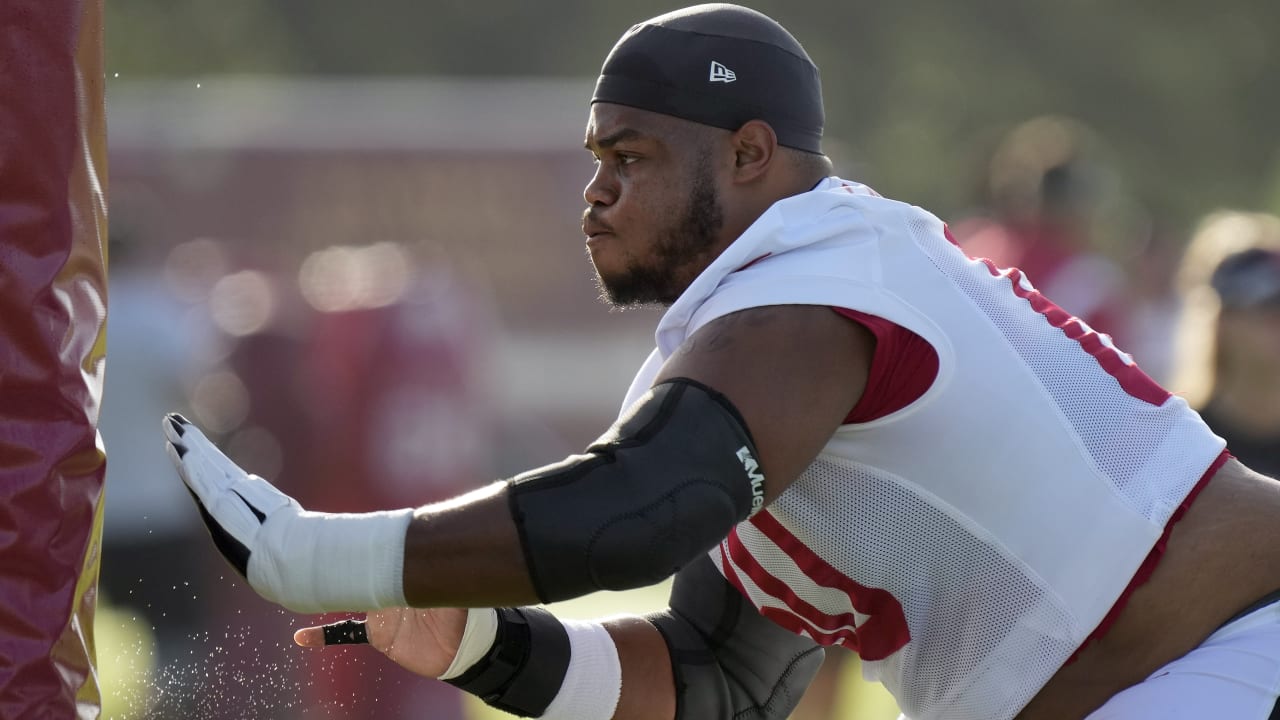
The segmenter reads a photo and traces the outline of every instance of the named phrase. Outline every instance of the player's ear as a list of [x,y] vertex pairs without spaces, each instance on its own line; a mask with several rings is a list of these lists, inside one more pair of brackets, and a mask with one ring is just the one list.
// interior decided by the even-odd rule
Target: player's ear
[[778,155],[778,144],[776,135],[770,125],[760,120],[750,120],[731,135],[731,142],[735,155],[734,179],[740,182],[751,182],[762,176],[768,169]]

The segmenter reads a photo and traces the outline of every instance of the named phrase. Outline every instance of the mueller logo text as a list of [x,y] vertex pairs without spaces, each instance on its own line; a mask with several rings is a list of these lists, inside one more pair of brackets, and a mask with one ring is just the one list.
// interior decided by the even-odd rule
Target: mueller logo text
[[743,446],[736,453],[745,470],[751,485],[752,495],[752,506],[751,515],[757,512],[764,507],[764,485],[765,479],[759,468],[758,463],[747,446]]

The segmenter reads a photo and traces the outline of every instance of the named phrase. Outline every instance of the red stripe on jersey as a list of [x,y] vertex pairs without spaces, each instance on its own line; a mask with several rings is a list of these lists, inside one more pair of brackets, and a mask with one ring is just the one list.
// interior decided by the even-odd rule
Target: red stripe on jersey
[[[857,648],[856,632],[846,629],[833,634],[821,630],[793,611],[788,612],[775,607],[757,605],[758,612],[782,628],[801,636],[809,637],[824,646],[838,645]],[[751,596],[735,570],[725,550],[725,542],[720,545],[721,560],[726,579],[746,598],[750,600]]]
[[735,528],[729,535],[724,544],[735,564],[745,572],[760,589],[782,602],[795,613],[824,633],[825,637],[815,638],[820,644],[831,645],[842,641],[855,650],[858,646],[856,631],[859,620],[852,612],[834,615],[821,611],[798,596],[791,587],[768,572],[743,544]]
[[751,260],[735,270],[733,272],[744,270],[771,256],[773,252],[766,252],[766,253]]
[[[785,629],[796,634],[812,638],[816,635],[815,629],[810,627],[794,614],[782,612],[770,607],[757,605],[758,611],[763,615]],[[751,595],[735,570],[725,550],[725,545],[723,541],[719,548],[724,576],[741,595],[754,603]]]
[[1033,309],[1046,318],[1052,326],[1061,329],[1067,337],[1078,342],[1085,351],[1092,355],[1102,368],[1117,381],[1123,390],[1132,397],[1156,406],[1163,405],[1172,395],[1152,379],[1111,343],[1110,337],[1096,332],[1083,321],[1069,314],[1036,290],[1029,290],[1021,283],[1025,279],[1021,271],[1015,268],[1001,271],[990,259],[980,259],[994,277],[1007,277],[1011,282],[1014,294],[1028,301]]
[[943,233],[946,239],[953,245],[960,248],[960,243],[956,239],[950,230],[948,225],[944,224],[943,227]]
[[847,595],[853,608],[868,618],[857,627],[857,652],[865,660],[872,661],[885,659],[907,644],[911,638],[902,607],[898,600],[888,591],[862,585],[833,567],[797,538],[766,510],[758,513],[748,521],[777,546],[816,584],[840,590]]
[[[856,190],[852,186],[847,183],[842,183],[840,187],[846,192],[850,194],[857,194]],[[869,195],[879,198],[884,196],[881,195],[871,187],[864,185],[863,188]]]

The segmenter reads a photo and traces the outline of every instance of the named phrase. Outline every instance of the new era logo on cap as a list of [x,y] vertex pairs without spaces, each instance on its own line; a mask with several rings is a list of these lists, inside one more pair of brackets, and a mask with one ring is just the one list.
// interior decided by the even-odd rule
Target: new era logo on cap
[[710,71],[709,82],[717,82],[730,83],[736,81],[736,74],[724,65],[717,61],[712,61],[710,65]]

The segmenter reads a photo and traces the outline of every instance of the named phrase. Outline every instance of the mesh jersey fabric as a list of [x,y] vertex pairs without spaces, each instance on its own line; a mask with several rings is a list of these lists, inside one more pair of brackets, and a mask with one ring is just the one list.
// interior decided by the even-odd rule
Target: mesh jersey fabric
[[866,677],[882,682],[911,720],[986,720],[1014,717],[1104,618],[1146,559],[1173,513],[1221,453],[1224,445],[1183,401],[1158,387],[1104,336],[1053,306],[1021,273],[967,257],[948,239],[942,221],[918,208],[880,197],[864,186],[831,177],[812,191],[775,203],[698,277],[658,322],[655,349],[633,381],[624,408],[648,387],[664,359],[704,323],[740,309],[775,304],[811,304],[846,308],[888,319],[927,340],[938,354],[938,376],[930,388],[909,406],[874,421],[841,426],[806,472],[768,508],[739,525],[711,555],[722,573],[770,619],[826,645],[841,645],[860,653]]

